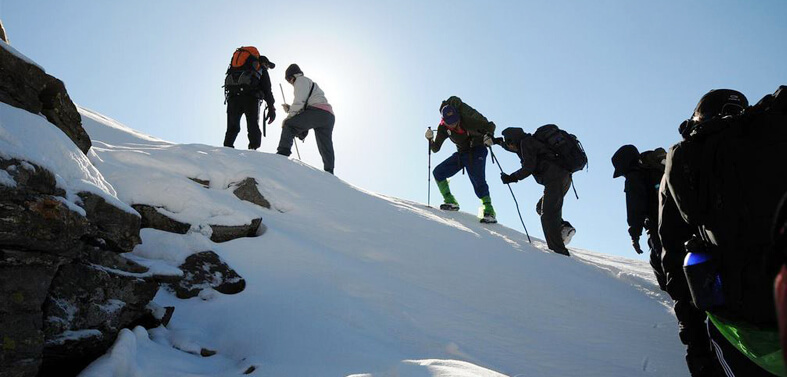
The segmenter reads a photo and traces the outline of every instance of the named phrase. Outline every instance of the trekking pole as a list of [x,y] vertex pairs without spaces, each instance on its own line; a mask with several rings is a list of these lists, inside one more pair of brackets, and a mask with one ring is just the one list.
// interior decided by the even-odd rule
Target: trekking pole
[[[515,203],[520,220],[521,224],[522,224],[528,239],[528,242],[532,244],[530,237],[522,217],[519,207],[518,202],[509,183],[507,185],[510,191],[513,199]],[[505,174],[504,173],[493,151],[491,146],[487,148],[489,148],[492,159],[493,164],[497,164],[499,168],[501,173]]]
[[[293,138],[293,142],[295,147],[297,156],[300,161],[301,159],[301,157],[298,149],[297,142],[297,138]],[[279,85],[282,96],[283,101],[286,105],[286,98],[284,94],[282,84],[281,86],[281,82]]]
[[[430,207],[430,200],[431,194],[430,196],[431,186],[431,140],[427,139],[428,145],[428,197],[427,206]],[[431,127],[428,127],[429,130],[431,130]]]
[[[267,102],[263,111],[262,124],[263,125],[262,132],[263,137],[266,137],[266,121],[268,108],[267,104]],[[261,101],[257,102],[261,104]],[[260,106],[259,104],[258,107]]]

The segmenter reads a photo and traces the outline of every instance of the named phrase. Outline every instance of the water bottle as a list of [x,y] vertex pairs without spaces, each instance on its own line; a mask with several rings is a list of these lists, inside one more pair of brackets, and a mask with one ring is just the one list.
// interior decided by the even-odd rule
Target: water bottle
[[708,250],[707,244],[699,238],[693,238],[686,242],[685,246],[687,254],[685,258],[683,267],[694,305],[699,309],[705,311],[724,304],[724,297],[718,261],[714,259],[714,254]]

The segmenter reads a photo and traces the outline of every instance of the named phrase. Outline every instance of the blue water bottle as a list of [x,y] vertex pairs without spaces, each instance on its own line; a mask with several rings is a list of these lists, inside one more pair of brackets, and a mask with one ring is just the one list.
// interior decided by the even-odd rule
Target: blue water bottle
[[698,238],[693,238],[686,242],[685,246],[687,254],[684,260],[684,264],[683,268],[694,304],[698,309],[705,311],[724,304],[724,297],[718,263],[714,258],[713,253],[709,251],[705,242]]

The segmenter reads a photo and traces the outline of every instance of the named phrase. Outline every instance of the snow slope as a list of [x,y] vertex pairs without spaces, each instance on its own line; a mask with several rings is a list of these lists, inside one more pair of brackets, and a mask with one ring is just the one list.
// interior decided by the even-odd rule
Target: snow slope
[[[159,305],[177,307],[168,328],[123,330],[112,350],[85,370],[81,376],[236,376],[248,371],[257,376],[688,376],[668,297],[659,292],[647,263],[573,249],[571,259],[547,251],[541,240],[529,245],[521,232],[503,226],[479,224],[474,214],[443,212],[420,204],[366,192],[326,173],[280,155],[201,145],[176,145],[139,133],[91,111],[82,108],[84,126],[94,141],[90,160],[117,192],[117,198],[128,204],[143,203],[164,206],[172,217],[195,224],[188,235],[178,235],[143,229],[143,242],[130,257],[151,266],[173,270],[191,253],[212,249],[246,279],[247,289],[236,296],[204,291],[201,297],[181,301],[162,288],[154,300]],[[268,229],[265,235],[216,244],[208,240],[204,224],[240,224],[261,216]],[[258,179],[260,192],[274,205],[272,211],[235,199],[228,186],[249,176]],[[205,358],[195,355],[202,348],[216,350],[219,354]],[[207,189],[187,178],[211,181]]]

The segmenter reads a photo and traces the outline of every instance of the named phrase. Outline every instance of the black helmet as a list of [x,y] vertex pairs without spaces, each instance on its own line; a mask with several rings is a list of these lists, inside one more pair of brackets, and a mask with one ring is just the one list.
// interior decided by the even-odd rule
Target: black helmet
[[691,120],[697,122],[701,122],[720,116],[736,115],[742,113],[744,109],[748,106],[747,98],[739,91],[728,89],[718,89],[710,91],[703,96],[695,109]]
[[287,68],[285,72],[285,80],[289,81],[293,78],[295,74],[303,74],[302,70],[301,70],[297,64],[292,64],[287,67]]
[[624,145],[617,150],[611,158],[614,169],[613,178],[616,178],[626,174],[634,167],[635,167],[640,158],[640,154],[637,148],[633,145]]

